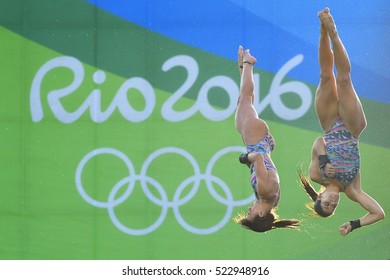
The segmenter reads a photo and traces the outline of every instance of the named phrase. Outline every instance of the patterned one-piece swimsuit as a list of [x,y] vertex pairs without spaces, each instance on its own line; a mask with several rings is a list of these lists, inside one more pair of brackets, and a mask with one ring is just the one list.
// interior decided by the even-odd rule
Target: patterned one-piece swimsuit
[[[266,134],[259,142],[253,145],[247,145],[246,150],[247,148],[247,153],[255,152],[259,153],[264,156],[263,157],[265,166],[267,170],[271,170],[277,173],[277,170],[273,163],[265,156],[266,154],[269,156],[273,150],[275,146],[275,141],[272,135],[270,134]],[[250,167],[250,171],[251,175],[250,182],[256,197],[257,198],[258,198],[258,194],[256,190],[256,185],[257,181],[256,178],[256,174],[254,170],[254,166],[253,163]]]
[[[358,174],[360,167],[360,157],[358,145],[358,141],[345,126],[340,117],[337,118],[329,131],[325,133],[324,138],[327,156],[331,164],[335,169],[335,175],[334,179],[340,182],[345,189]],[[322,169],[322,175],[323,179],[329,179]]]

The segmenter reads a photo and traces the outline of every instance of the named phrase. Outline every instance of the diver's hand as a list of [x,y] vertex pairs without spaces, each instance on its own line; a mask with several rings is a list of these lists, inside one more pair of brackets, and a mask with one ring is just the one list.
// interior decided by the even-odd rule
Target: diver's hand
[[350,223],[351,222],[348,222],[344,223],[344,224],[340,226],[339,231],[342,236],[346,236],[348,234],[352,231],[352,227]]
[[326,177],[333,178],[335,177],[335,168],[329,163],[327,163],[324,168],[325,174],[328,176]]
[[254,152],[252,152],[248,154],[248,160],[250,163],[254,163],[257,159],[262,159],[263,157],[260,153]]

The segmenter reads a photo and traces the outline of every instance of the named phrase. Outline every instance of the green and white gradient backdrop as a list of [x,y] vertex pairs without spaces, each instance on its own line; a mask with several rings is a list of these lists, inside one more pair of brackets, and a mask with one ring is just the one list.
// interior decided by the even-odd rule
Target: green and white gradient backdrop
[[[368,127],[361,139],[362,187],[381,204],[386,212],[390,212],[390,202],[388,174],[390,161],[389,138],[389,36],[389,1],[372,1],[368,7],[366,1],[263,1],[164,1],[2,0],[0,6],[0,156],[0,259],[309,259],[388,259],[390,255],[390,223],[388,219],[341,238],[337,229],[343,222],[363,216],[365,211],[344,196],[334,217],[327,219],[312,218],[304,205],[309,200],[297,183],[296,166],[301,163],[306,171],[309,162],[312,143],[321,133],[313,107],[313,99],[318,79],[317,42],[319,27],[316,13],[326,5],[331,8],[351,58],[355,87],[361,96],[368,120]],[[234,125],[234,115],[239,86],[235,54],[240,43],[259,59],[255,68],[257,108],[260,114],[268,123],[277,143],[273,156],[281,178],[282,195],[278,211],[280,218],[301,218],[304,231],[276,230],[260,234],[242,229],[231,220],[234,215],[247,209],[253,200],[247,169],[238,163],[238,156],[244,147]]]

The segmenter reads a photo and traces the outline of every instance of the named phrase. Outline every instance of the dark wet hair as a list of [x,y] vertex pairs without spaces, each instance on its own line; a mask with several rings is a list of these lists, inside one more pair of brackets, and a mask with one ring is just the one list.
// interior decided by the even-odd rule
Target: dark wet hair
[[306,207],[312,211],[319,216],[324,217],[328,217],[334,214],[332,213],[325,213],[321,205],[321,201],[322,200],[318,199],[319,194],[321,194],[325,188],[326,187],[322,186],[320,192],[318,192],[314,189],[310,183],[309,179],[303,174],[302,170],[298,168],[298,175],[300,179],[300,184],[306,192],[313,202],[306,204]]
[[280,220],[278,216],[275,212],[276,208],[273,208],[271,212],[266,215],[262,217],[258,215],[251,220],[246,219],[245,213],[239,213],[233,218],[235,222],[239,224],[243,227],[251,230],[257,232],[264,232],[268,231],[272,229],[281,228],[287,228],[297,230],[299,230],[299,220],[294,219],[290,219]]

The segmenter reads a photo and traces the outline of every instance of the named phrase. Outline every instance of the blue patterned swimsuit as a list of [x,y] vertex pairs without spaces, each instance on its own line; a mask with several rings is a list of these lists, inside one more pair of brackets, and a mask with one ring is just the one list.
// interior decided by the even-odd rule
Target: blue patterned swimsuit
[[[268,158],[264,156],[266,154],[270,155],[273,150],[275,146],[275,141],[272,135],[270,134],[266,134],[259,142],[253,145],[247,145],[246,149],[248,154],[252,152],[256,152],[261,154],[262,155],[263,155],[264,163],[267,170],[270,170],[276,173],[277,173],[277,170],[273,163]],[[250,181],[256,197],[258,200],[258,194],[256,190],[256,185],[257,181],[256,178],[256,174],[254,170],[254,164],[251,164],[250,169],[251,176]]]
[[[340,117],[337,117],[334,124],[329,131],[325,133],[324,138],[327,156],[331,164],[335,169],[335,177],[333,178],[341,183],[344,189],[349,185],[358,174],[360,167],[360,157],[358,145],[358,141],[345,126]],[[323,180],[328,178],[323,170],[321,170]]]

